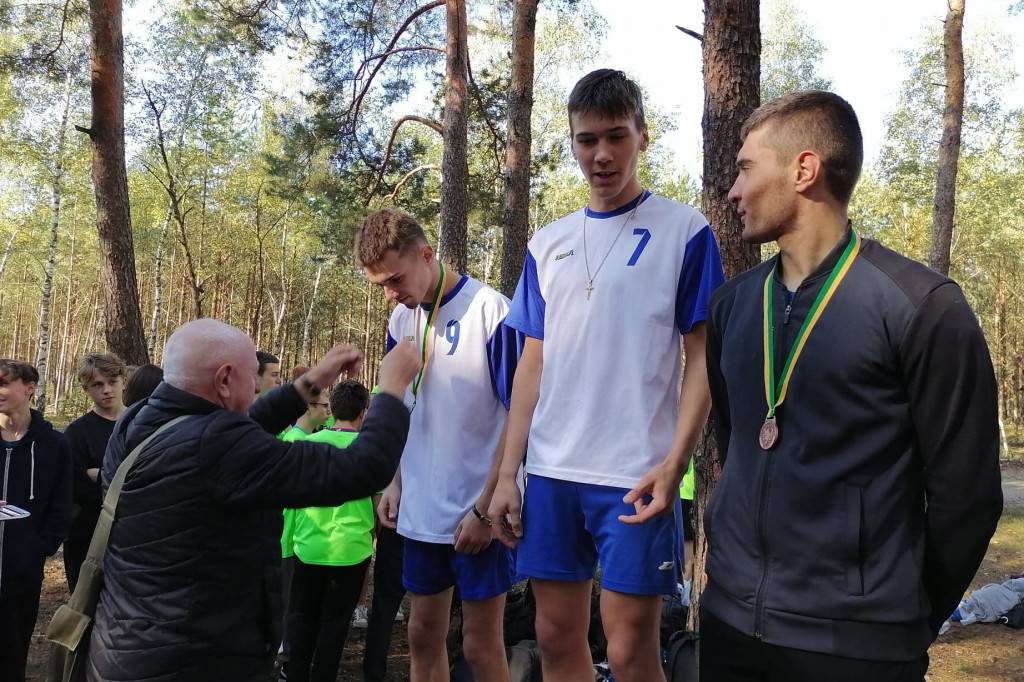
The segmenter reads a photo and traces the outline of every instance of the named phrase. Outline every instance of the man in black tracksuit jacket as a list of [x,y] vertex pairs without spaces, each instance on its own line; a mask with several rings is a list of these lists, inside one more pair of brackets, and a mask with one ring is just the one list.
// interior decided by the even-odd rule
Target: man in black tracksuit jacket
[[[738,178],[730,194],[743,219],[746,242],[778,241],[780,255],[728,281],[711,298],[707,354],[716,431],[725,464],[706,513],[708,587],[702,598],[701,679],[718,680],[922,680],[928,661],[926,651],[976,573],[1001,512],[995,378],[983,334],[959,287],[951,280],[876,243],[862,238],[845,272],[797,355],[783,401],[773,413],[779,436],[761,432],[768,412],[765,384],[765,295],[771,296],[775,382],[780,376],[814,302],[856,237],[846,219],[846,206],[860,170],[862,148],[855,114],[846,102],[828,92],[787,95],[757,110],[744,127]],[[824,128],[826,143],[814,136]]]

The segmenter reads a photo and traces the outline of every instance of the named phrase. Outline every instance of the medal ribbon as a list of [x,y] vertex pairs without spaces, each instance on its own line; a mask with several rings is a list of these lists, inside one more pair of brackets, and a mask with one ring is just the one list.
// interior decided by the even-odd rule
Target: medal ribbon
[[431,309],[424,328],[421,351],[421,369],[412,384],[412,392],[415,400],[417,395],[427,367],[429,334],[437,315],[440,305],[440,301],[444,287],[446,276],[443,264],[440,260],[438,262],[440,270],[439,281],[432,300]]
[[825,308],[848,271],[860,248],[860,237],[853,232],[851,240],[813,303],[793,345],[783,368],[782,375],[776,383],[774,361],[774,329],[772,323],[772,303],[771,286],[778,264],[769,274],[764,283],[764,380],[766,399],[768,407],[767,419],[773,419],[776,408],[782,404],[786,396],[789,382],[796,363],[809,336]]

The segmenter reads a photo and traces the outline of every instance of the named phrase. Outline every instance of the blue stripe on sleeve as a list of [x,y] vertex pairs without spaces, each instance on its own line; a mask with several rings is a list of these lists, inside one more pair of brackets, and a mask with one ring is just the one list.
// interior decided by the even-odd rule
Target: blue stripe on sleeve
[[391,334],[389,329],[386,333],[386,340],[385,353],[389,352],[393,348],[398,344],[396,340]]
[[676,305],[676,323],[680,333],[687,334],[695,324],[707,318],[709,300],[713,291],[725,281],[724,273],[718,246],[710,226],[706,226],[691,238],[687,245],[681,270],[677,292]]
[[492,384],[497,395],[508,410],[510,406],[513,380],[519,359],[521,355],[525,339],[524,334],[509,326],[503,321],[495,331],[487,343],[487,350],[489,367]]
[[531,252],[527,251],[522,273],[512,300],[511,307],[504,323],[533,338],[544,340],[544,323],[546,303],[539,289],[536,261]]

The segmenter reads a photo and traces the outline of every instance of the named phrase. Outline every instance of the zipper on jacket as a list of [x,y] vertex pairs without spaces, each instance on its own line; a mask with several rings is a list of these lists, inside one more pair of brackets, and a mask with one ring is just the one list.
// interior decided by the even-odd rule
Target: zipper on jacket
[[773,459],[770,451],[764,454],[761,480],[762,484],[759,498],[757,520],[757,547],[762,559],[761,577],[756,595],[755,610],[754,635],[759,640],[763,640],[764,616],[766,589],[771,569],[768,556],[767,522],[766,524],[768,494],[770,486],[769,473],[770,466]]
[[[13,448],[8,446],[6,449],[6,457],[4,467],[3,484],[2,495],[0,495],[0,499],[7,500],[8,492],[9,469]],[[0,523],[0,584],[2,584],[2,571],[3,561],[4,539],[4,529],[7,523]]]

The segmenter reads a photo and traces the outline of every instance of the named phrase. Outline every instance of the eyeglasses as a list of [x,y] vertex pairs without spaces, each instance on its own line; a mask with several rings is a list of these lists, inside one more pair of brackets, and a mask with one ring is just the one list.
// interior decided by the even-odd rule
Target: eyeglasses
[[313,406],[327,407],[327,408],[331,407],[329,403],[310,402],[308,405]]

